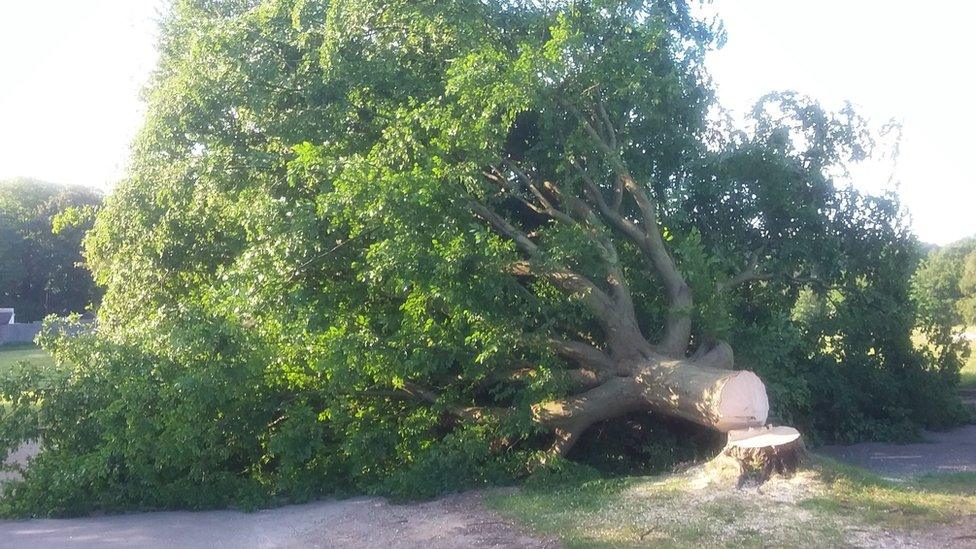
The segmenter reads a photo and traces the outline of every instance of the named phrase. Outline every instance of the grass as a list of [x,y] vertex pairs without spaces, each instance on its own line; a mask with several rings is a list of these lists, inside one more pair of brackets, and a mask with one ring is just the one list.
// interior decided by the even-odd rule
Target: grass
[[512,492],[488,494],[487,503],[502,514],[525,524],[538,534],[558,537],[569,547],[821,547],[882,544],[892,533],[903,533],[976,513],[976,472],[926,477],[904,482],[887,481],[868,472],[817,457],[809,469],[790,479],[773,479],[759,491],[710,486],[693,472],[655,477],[633,477],[569,482],[556,487],[522,488]]
[[0,371],[7,370],[22,361],[26,361],[29,364],[36,364],[41,365],[48,364],[53,360],[48,353],[31,344],[25,345],[16,345],[0,346]]
[[829,512],[848,514],[854,511],[865,523],[901,530],[911,530],[931,524],[950,521],[955,518],[976,513],[976,472],[925,475],[905,482],[886,480],[865,470],[823,459],[827,464],[820,474],[828,489],[823,493],[803,502],[804,506]]

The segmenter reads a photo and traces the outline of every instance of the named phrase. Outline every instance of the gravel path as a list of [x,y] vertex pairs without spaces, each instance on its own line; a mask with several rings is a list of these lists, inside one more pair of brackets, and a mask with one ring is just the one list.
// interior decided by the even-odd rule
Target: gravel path
[[[22,467],[26,466],[28,459],[38,453],[38,444],[34,442],[22,446],[8,457],[5,461],[3,465],[18,465]],[[19,478],[18,473],[9,471],[0,470],[0,481],[11,479]]]
[[819,448],[817,452],[845,462],[871,470],[883,476],[895,478],[904,478],[927,473],[976,472],[976,425],[968,425],[943,432],[928,432],[924,434],[924,442],[907,444],[875,443],[863,443],[847,446],[827,446]]
[[556,542],[530,537],[484,508],[479,493],[466,493],[420,504],[392,505],[382,499],[364,497],[338,501],[326,501],[247,513],[233,511],[144,513],[71,519],[39,519],[24,521],[0,521],[0,548],[169,548],[402,548],[446,549],[463,548],[558,548]]

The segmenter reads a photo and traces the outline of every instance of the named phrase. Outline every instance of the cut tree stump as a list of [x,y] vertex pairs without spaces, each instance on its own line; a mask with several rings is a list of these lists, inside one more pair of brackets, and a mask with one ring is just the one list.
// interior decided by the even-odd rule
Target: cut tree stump
[[774,474],[790,476],[796,472],[806,455],[805,447],[799,431],[794,428],[786,426],[766,426],[729,430],[728,435],[728,442],[721,453],[704,466],[705,475],[710,479],[723,483],[733,482],[740,487],[750,480],[762,485]]

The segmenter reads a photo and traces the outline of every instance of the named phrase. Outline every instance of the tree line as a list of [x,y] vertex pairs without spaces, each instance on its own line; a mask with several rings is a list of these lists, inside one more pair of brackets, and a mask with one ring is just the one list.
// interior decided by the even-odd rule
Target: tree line
[[91,227],[95,210],[101,205],[102,195],[88,188],[65,186],[27,179],[0,181],[0,307],[14,308],[17,322],[39,321],[48,315],[62,315],[92,311],[101,295],[82,259],[81,242],[84,235]]

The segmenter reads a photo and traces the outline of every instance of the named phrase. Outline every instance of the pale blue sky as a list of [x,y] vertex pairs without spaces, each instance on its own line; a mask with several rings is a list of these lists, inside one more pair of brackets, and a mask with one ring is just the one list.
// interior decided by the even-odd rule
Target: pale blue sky
[[[932,0],[928,2],[865,0],[716,0],[710,8],[724,17],[729,39],[725,48],[711,56],[710,64],[724,105],[740,112],[766,91],[792,89],[809,94],[837,109],[848,99],[877,124],[892,118],[902,121],[904,136],[892,186],[890,162],[875,163],[854,171],[854,185],[869,191],[895,188],[911,211],[914,228],[923,240],[943,244],[976,232],[976,172],[968,163],[976,148],[976,80],[972,26],[976,18],[976,3],[963,0]],[[109,189],[124,174],[129,142],[140,125],[143,109],[139,94],[155,62],[155,23],[162,0],[0,0],[0,178],[24,176]]]

